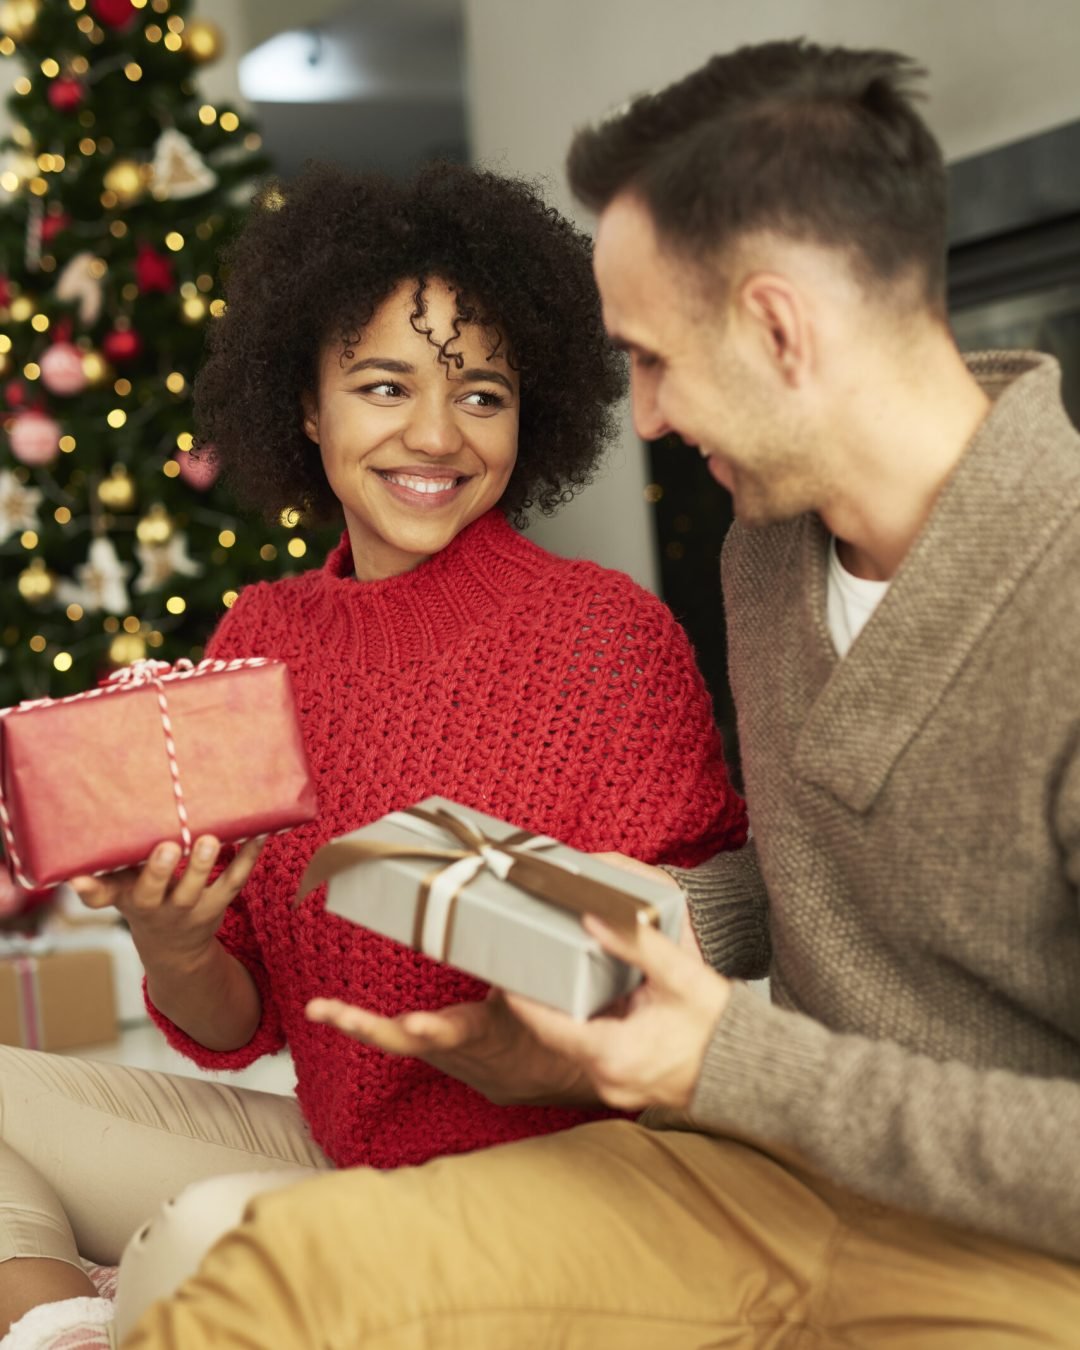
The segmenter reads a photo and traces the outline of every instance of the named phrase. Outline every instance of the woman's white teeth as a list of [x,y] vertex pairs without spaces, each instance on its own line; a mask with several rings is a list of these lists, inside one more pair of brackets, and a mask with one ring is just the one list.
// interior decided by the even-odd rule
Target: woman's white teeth
[[434,478],[387,473],[383,475],[388,481],[418,492],[432,494],[447,491],[455,487],[458,482],[458,478]]

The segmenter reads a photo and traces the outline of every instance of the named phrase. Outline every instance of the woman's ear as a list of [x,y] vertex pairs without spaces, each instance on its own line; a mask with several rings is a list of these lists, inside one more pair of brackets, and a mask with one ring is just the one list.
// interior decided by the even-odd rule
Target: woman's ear
[[305,433],[311,441],[317,445],[320,445],[318,406],[316,396],[309,391],[304,391],[301,395],[303,414],[302,426]]

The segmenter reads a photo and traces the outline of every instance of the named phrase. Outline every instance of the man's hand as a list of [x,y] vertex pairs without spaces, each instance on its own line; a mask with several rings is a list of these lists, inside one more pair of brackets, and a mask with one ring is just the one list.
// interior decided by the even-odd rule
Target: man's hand
[[[654,882],[676,890],[680,889],[677,882],[661,868],[617,852],[602,852],[592,855],[611,865],[647,878]],[[703,961],[704,956],[692,925],[688,908],[684,912],[683,923],[680,932],[679,945]]]
[[415,1057],[472,1086],[496,1104],[608,1105],[630,1111],[657,1104],[683,1110],[689,1105],[711,1034],[730,997],[730,983],[704,964],[696,947],[687,949],[644,924],[627,940],[590,917],[585,926],[607,951],[643,970],[646,982],[616,1009],[583,1023],[532,1000],[492,990],[485,1002],[452,1006],[436,1012],[411,1012],[389,1019],[337,1000],[314,999],[306,1007],[309,1020],[332,1025],[348,1036],[392,1054]]
[[504,995],[493,989],[485,1001],[452,1006],[436,1012],[410,1012],[390,1019],[337,1000],[315,999],[307,1004],[306,1015],[314,1022],[330,1024],[350,1037],[392,1054],[418,1058],[471,1086],[498,1105],[529,1104],[596,1106],[600,1104],[576,1063],[547,1048],[510,1012]]
[[703,961],[650,926],[641,924],[631,938],[623,937],[589,915],[584,926],[608,952],[643,971],[646,981],[632,994],[622,1015],[601,1015],[583,1023],[532,1000],[507,994],[507,1005],[541,1045],[578,1067],[602,1101],[618,1109],[633,1111],[654,1105],[683,1110],[689,1107],[709,1042],[730,997],[731,984]]

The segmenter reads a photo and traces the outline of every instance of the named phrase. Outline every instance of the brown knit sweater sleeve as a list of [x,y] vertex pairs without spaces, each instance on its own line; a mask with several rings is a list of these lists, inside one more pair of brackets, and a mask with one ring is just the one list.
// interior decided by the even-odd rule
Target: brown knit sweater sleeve
[[706,960],[717,970],[732,978],[750,980],[765,978],[768,972],[770,954],[767,893],[759,871],[755,845],[751,838],[741,849],[719,855],[700,867],[691,869],[668,866],[662,868],[677,881],[687,898],[692,926]]
[[710,1045],[691,1109],[692,1118],[709,1133],[737,1132],[793,1149],[812,1167],[867,1197],[1074,1259],[1080,1258],[1080,1178],[1075,1165],[1076,1140],[1080,1131],[1080,1084],[973,1067],[956,1061],[940,1062],[892,1043],[832,1032],[808,1016],[774,1007],[739,983]]

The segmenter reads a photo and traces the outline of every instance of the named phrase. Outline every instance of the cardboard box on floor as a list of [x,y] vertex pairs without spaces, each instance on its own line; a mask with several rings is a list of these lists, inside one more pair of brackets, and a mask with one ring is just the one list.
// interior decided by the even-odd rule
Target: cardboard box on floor
[[118,1034],[112,955],[106,950],[51,951],[39,941],[28,941],[22,949],[0,955],[0,1043],[51,1052],[116,1041]]

